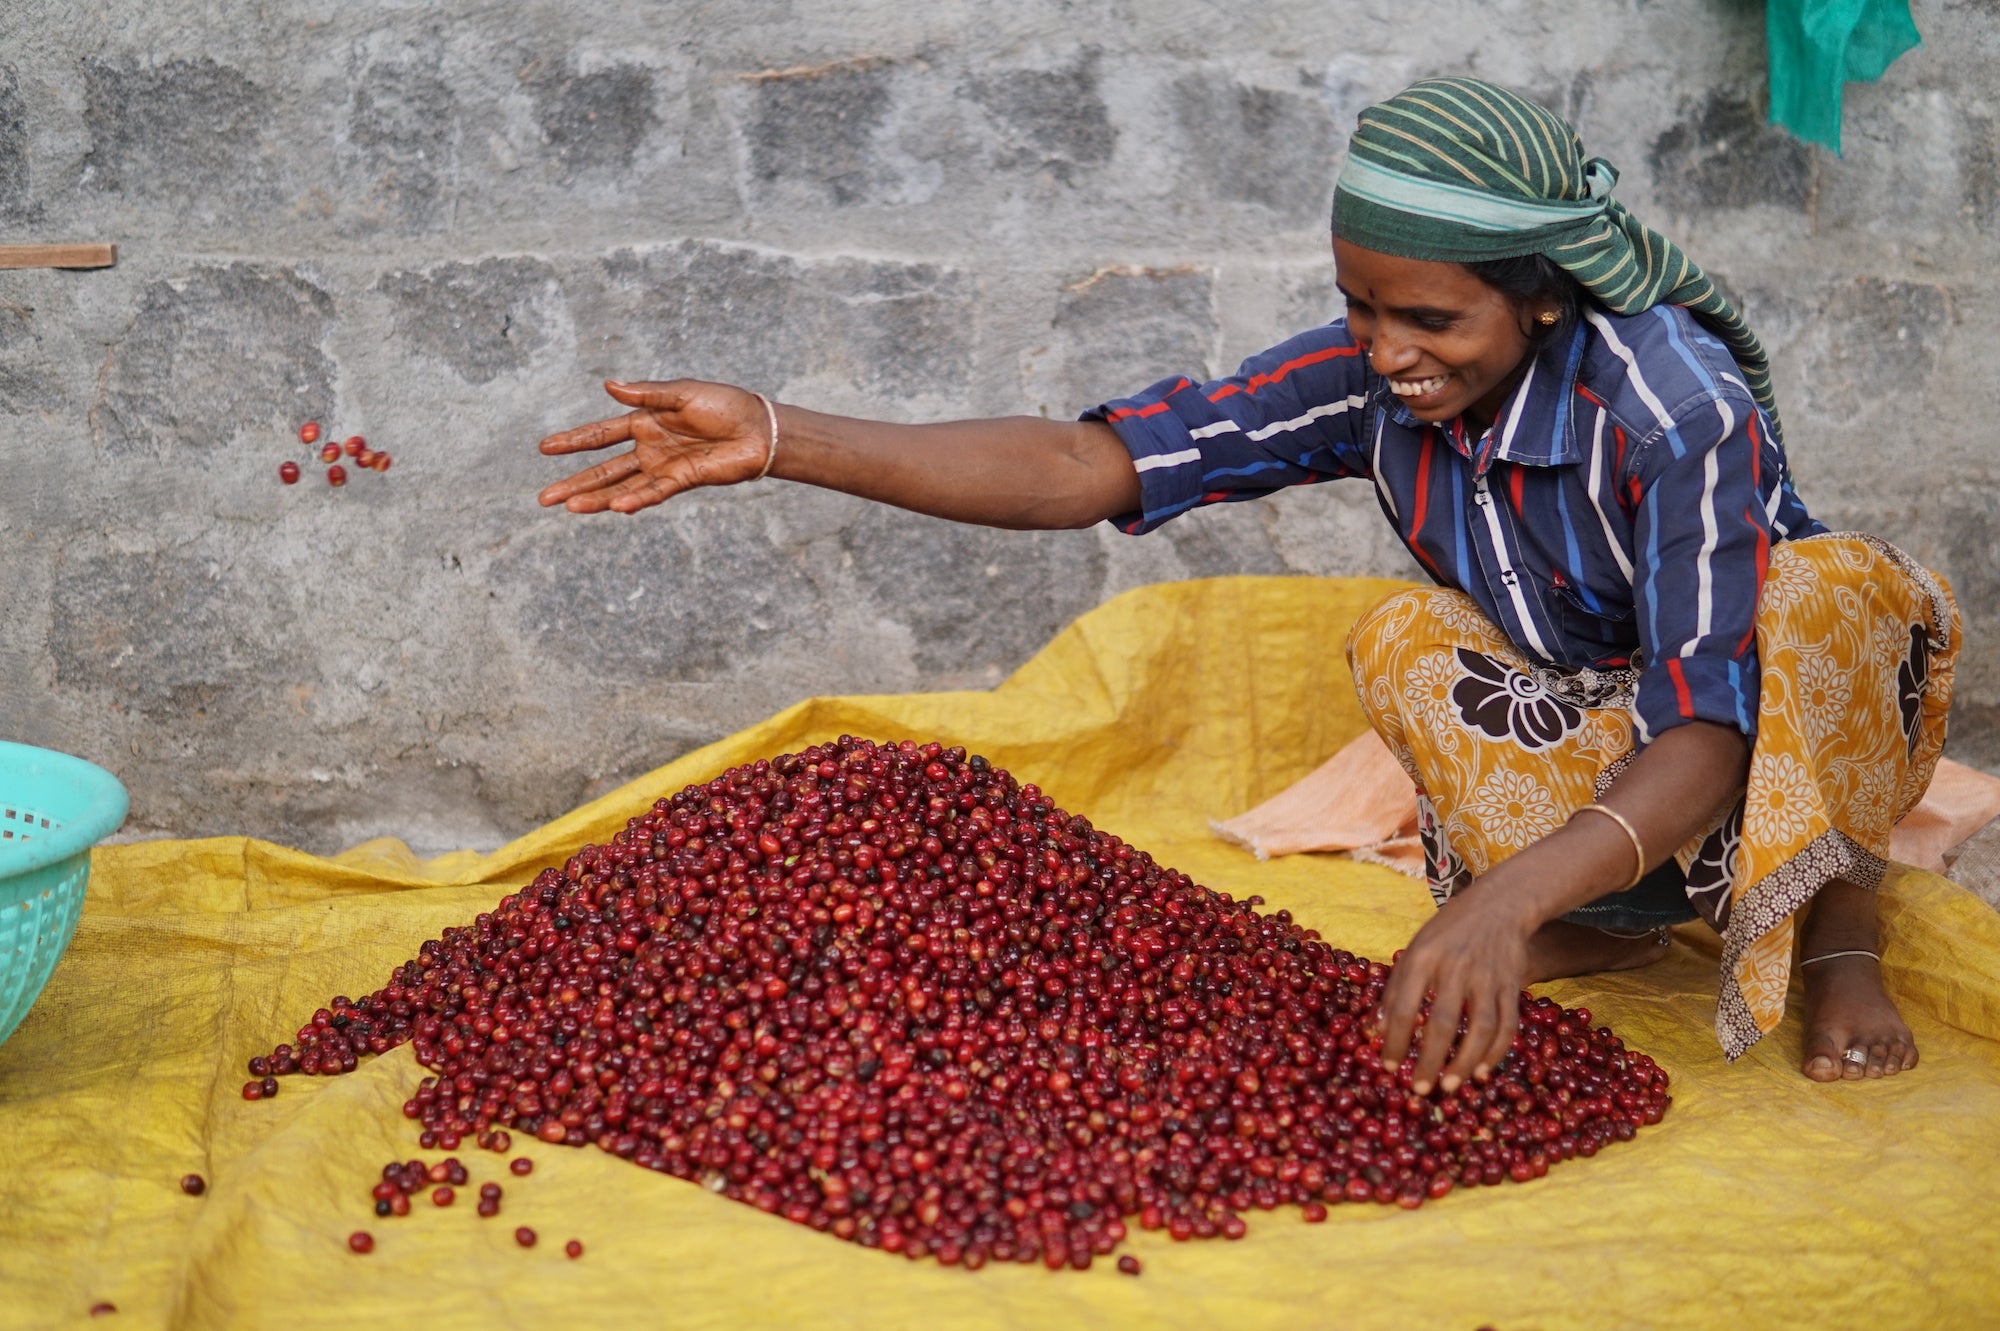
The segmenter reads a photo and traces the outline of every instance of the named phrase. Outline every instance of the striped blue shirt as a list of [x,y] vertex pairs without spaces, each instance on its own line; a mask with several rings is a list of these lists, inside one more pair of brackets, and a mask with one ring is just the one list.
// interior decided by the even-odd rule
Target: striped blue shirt
[[1420,565],[1440,584],[1462,590],[1530,657],[1556,666],[1639,667],[1635,709],[1642,740],[1695,718],[1755,732],[1759,684],[1754,619],[1771,543],[1824,531],[1791,487],[1783,452],[1725,347],[1681,308],[1661,304],[1631,317],[1591,311],[1568,340],[1542,348],[1488,430],[1474,436],[1461,420],[1427,425],[1408,412],[1367,362],[1341,319],[1247,359],[1235,376],[1203,384],[1178,376],[1084,414],[1111,423],[1132,455],[1142,486],[1142,512],[1113,519],[1125,532],[1142,533],[1199,504],[1255,498],[1294,485],[1354,476],[1373,480],[1380,506]]

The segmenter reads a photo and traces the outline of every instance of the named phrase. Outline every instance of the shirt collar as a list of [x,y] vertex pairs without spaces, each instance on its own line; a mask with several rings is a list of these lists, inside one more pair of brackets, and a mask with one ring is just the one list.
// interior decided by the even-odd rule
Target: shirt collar
[[[1527,372],[1503,404],[1491,429],[1476,438],[1463,428],[1462,421],[1443,422],[1438,427],[1446,441],[1475,465],[1475,474],[1483,476],[1496,461],[1545,466],[1576,464],[1582,460],[1570,410],[1585,345],[1586,327],[1580,319],[1568,340],[1546,344],[1531,361]],[[1429,426],[1412,414],[1381,379],[1377,395],[1390,419],[1419,432]]]

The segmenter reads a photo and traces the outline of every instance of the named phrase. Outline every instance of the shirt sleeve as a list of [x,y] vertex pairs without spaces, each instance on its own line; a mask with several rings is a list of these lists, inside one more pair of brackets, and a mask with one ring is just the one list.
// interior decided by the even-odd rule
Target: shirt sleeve
[[1140,535],[1189,509],[1209,503],[1257,498],[1292,485],[1370,474],[1366,438],[1371,374],[1343,320],[1309,331],[1247,359],[1234,376],[1199,385],[1185,375],[1164,379],[1134,396],[1110,401],[1082,414],[1081,419],[1109,422],[1130,452],[1141,481],[1142,510],[1110,519],[1124,532]]
[[1761,417],[1748,394],[1727,388],[1676,410],[1636,448],[1626,486],[1638,496],[1634,529],[1633,592],[1644,661],[1634,703],[1641,738],[1648,741],[1676,726],[1699,720],[1735,727],[1745,735],[1755,735],[1760,681],[1754,622],[1772,540],[1760,471],[1772,462]]

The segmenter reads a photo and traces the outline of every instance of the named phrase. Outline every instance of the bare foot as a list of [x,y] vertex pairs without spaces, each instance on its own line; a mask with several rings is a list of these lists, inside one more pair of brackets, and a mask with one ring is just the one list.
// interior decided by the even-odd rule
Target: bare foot
[[1563,920],[1553,920],[1540,927],[1528,941],[1529,983],[1596,973],[1639,968],[1659,960],[1667,954],[1670,937],[1665,931],[1645,933],[1636,938],[1627,938]]
[[1878,961],[1868,955],[1830,955],[1838,952],[1878,951],[1874,894],[1836,879],[1817,894],[1802,934],[1800,970],[1804,976],[1806,1029],[1802,1070],[1810,1079],[1821,1082],[1881,1078],[1914,1068],[1919,1060],[1915,1040],[1882,985]]

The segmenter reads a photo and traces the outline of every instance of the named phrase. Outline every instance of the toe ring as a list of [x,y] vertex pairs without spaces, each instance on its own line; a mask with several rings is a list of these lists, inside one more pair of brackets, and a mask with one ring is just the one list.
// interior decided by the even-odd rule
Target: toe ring
[[1858,1066],[1865,1066],[1868,1060],[1868,1056],[1864,1050],[1849,1048],[1843,1052],[1842,1058],[1844,1062]]

